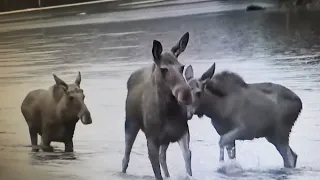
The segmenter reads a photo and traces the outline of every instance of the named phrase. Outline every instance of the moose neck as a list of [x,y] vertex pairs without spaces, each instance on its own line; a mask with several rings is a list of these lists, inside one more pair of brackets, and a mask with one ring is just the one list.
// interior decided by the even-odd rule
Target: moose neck
[[208,92],[204,91],[203,96],[201,97],[199,110],[206,116],[217,121],[221,120],[223,117],[223,107],[225,103],[224,101],[224,97],[219,96]]
[[163,109],[161,110],[162,112],[163,113],[171,116],[175,116],[181,112],[181,107],[174,96],[173,97],[172,91],[166,84],[162,79],[160,70],[155,67],[154,68],[154,69],[152,77],[152,83],[155,88],[155,89],[157,100],[159,104]]
[[152,78],[152,83],[156,90],[157,97],[160,98],[159,101],[166,102],[171,101],[172,92],[168,86],[166,84],[161,76],[162,76],[160,70],[154,64],[154,68]]

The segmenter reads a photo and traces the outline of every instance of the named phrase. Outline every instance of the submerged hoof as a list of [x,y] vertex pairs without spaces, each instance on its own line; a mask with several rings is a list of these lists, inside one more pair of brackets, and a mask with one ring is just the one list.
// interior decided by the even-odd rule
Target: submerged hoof
[[294,150],[290,149],[294,159],[293,162],[294,160],[293,164],[293,168],[295,168],[296,167],[298,155],[294,152],[292,151]]
[[192,175],[191,177],[188,173],[185,179],[186,180],[196,180]]
[[45,152],[53,152],[53,147],[51,146],[42,146],[42,150]]
[[217,171],[222,174],[229,175],[238,175],[242,174],[244,170],[243,169],[239,163],[235,160],[230,160],[225,163],[221,164],[220,165]]
[[296,154],[294,154],[294,168],[295,168],[297,163],[297,159],[298,155]]
[[32,146],[32,147],[31,151],[34,152],[39,152],[39,147],[37,146]]
[[284,167],[287,168],[291,168],[289,169],[295,168],[297,163],[297,159],[298,155],[291,150],[291,152],[292,156],[289,156],[287,161],[284,161]]
[[126,173],[126,171],[128,167],[129,160],[128,159],[124,157],[122,161],[122,173]]
[[74,150],[72,149],[65,149],[65,152],[74,152]]

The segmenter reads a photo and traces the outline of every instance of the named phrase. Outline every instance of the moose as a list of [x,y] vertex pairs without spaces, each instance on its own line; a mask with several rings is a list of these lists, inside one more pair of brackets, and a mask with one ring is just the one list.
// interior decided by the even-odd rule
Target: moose
[[26,96],[21,105],[21,111],[29,128],[29,132],[32,146],[32,151],[39,151],[38,142],[38,133],[41,137],[41,143],[40,148],[46,152],[52,152],[54,147],[50,146],[50,142],[61,142],[65,144],[65,152],[73,152],[73,137],[76,125],[80,118],[84,125],[92,124],[91,115],[84,101],[85,96],[82,89],[80,88],[81,78],[81,73],[78,71],[78,75],[74,83],[68,84],[54,74],[53,75],[55,82],[55,84],[47,89],[38,89],[30,91]]
[[164,179],[161,174],[160,163],[166,177],[170,176],[167,168],[166,159],[166,151],[170,143],[177,142],[181,148],[188,176],[192,176],[191,161],[191,152],[189,148],[190,135],[187,121],[193,117],[194,111],[192,102],[193,102],[191,91],[183,75],[184,67],[177,59],[181,53],[185,51],[189,40],[189,34],[187,31],[180,39],[178,43],[172,47],[170,52],[163,52],[162,44],[157,40],[153,40],[153,45],[152,49],[153,61],[152,65],[138,69],[131,74],[127,82],[127,95],[125,107],[125,151],[122,163],[122,172],[125,174],[129,163],[131,150],[139,130],[143,131],[146,136],[149,159],[151,163],[155,178],[158,180]]
[[195,114],[200,118],[204,116],[211,118],[211,122],[217,132],[220,136],[219,147],[220,145],[220,161],[224,161],[224,147],[227,148],[229,159],[236,159],[235,140],[251,140],[264,137],[269,143],[273,144],[283,158],[284,167],[288,168],[292,168],[296,167],[297,159],[297,154],[293,151],[289,145],[289,137],[292,128],[302,110],[302,102],[298,95],[289,89],[281,85],[268,82],[256,83],[250,84],[246,83],[240,75],[226,70],[215,75],[215,62],[200,78],[195,78],[192,66],[190,64],[186,69],[184,75],[188,83],[191,88],[195,98],[193,102],[195,110]]

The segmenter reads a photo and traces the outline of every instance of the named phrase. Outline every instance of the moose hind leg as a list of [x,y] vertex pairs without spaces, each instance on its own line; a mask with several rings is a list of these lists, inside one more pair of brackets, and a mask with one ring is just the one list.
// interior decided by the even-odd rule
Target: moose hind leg
[[37,152],[39,151],[38,142],[38,138],[36,128],[32,127],[29,127],[29,131],[31,143],[32,149],[33,152]]
[[130,159],[130,156],[133,145],[137,135],[140,129],[139,126],[130,121],[126,120],[125,123],[125,151],[124,156],[122,162],[122,173],[126,173]]
[[167,165],[166,158],[166,154],[169,144],[170,143],[162,145],[160,147],[160,157],[159,155],[160,164],[165,175],[165,177],[170,177],[170,176]]
[[178,141],[180,148],[182,152],[185,163],[185,167],[188,175],[191,176],[192,176],[191,159],[191,151],[189,147],[190,139],[190,135],[188,130],[183,137]]
[[293,152],[288,143],[288,141],[285,142],[277,141],[273,138],[272,137],[268,137],[267,140],[275,146],[278,152],[279,152],[283,159],[284,167],[287,168],[294,168],[296,167],[297,157],[296,153]]
[[293,156],[294,160],[294,167],[296,167],[297,160],[298,156],[292,149],[290,146],[290,150]]
[[289,168],[295,168],[296,166],[297,156],[292,150],[288,144],[277,144],[276,147],[278,151],[281,155],[283,158],[284,163],[284,167]]

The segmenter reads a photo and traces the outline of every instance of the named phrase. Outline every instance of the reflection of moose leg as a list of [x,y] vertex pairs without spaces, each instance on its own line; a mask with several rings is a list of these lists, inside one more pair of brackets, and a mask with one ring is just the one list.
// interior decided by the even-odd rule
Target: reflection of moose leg
[[229,158],[231,159],[235,159],[236,157],[236,150],[235,141],[233,141],[233,143],[227,145],[226,147],[228,154]]
[[127,120],[125,122],[125,153],[122,162],[122,172],[125,173],[126,173],[130,159],[131,150],[137,135],[140,129],[138,125],[134,124],[134,123]]
[[163,180],[161,173],[160,165],[159,160],[159,154],[160,144],[158,139],[153,137],[148,137],[147,140],[148,151],[149,159],[151,163],[154,174],[156,178],[156,180]]
[[166,158],[166,152],[169,145],[169,143],[165,144],[160,146],[160,157],[159,155],[160,164],[165,175],[165,177],[170,177],[170,176],[167,165]]
[[31,141],[32,149],[33,152],[38,152],[39,150],[38,145],[38,141],[37,132],[35,128],[31,127],[29,127],[29,132]]
[[282,157],[283,158],[284,166],[284,167],[288,168],[292,168],[296,167],[297,158],[297,154],[293,151],[289,145],[289,140],[290,139],[286,138],[288,140],[284,141],[277,141],[276,139],[280,137],[267,137],[266,139],[275,146],[278,151]]
[[192,176],[191,159],[191,152],[189,147],[190,139],[189,129],[182,138],[178,141],[180,148],[182,152],[185,163],[185,167],[188,175],[191,176]]

